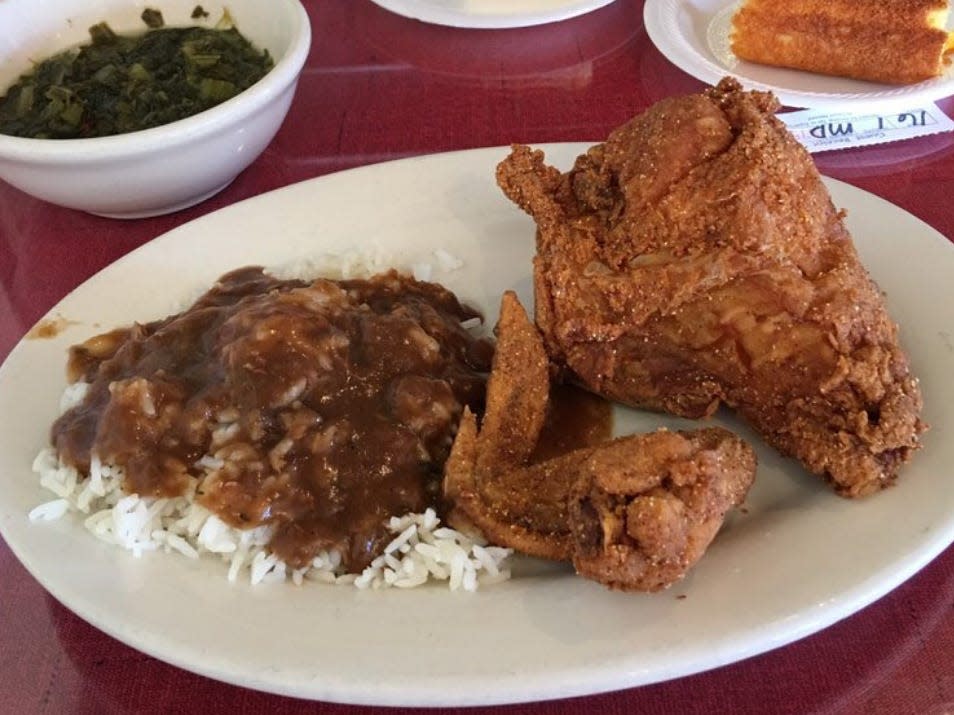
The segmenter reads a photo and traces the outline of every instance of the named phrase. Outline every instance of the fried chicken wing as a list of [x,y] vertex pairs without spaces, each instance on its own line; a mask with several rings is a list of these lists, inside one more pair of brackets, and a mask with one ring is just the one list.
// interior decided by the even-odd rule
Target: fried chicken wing
[[444,493],[453,506],[447,520],[451,525],[463,530],[474,527],[494,543],[510,547],[530,555],[565,561],[570,554],[566,501],[576,475],[571,465],[560,463],[549,468],[545,464],[532,470],[525,469],[543,428],[549,395],[548,361],[540,337],[514,293],[506,292],[502,298],[497,330],[497,344],[487,388],[486,408],[479,435],[475,416],[466,409],[445,468]]
[[719,427],[689,432],[671,432],[664,430],[612,443],[591,455],[569,499],[574,565],[579,574],[613,587],[629,590],[653,591],[665,588],[681,578],[700,559],[722,525],[727,511],[742,503],[756,471],[755,453],[743,441]]
[[622,437],[596,446],[580,448],[537,463],[529,463],[544,424],[550,384],[543,342],[513,293],[506,293],[502,301],[497,348],[487,390],[487,408],[480,431],[474,415],[466,409],[445,469],[444,496],[453,504],[447,519],[452,526],[467,531],[477,530],[493,542],[531,555],[558,560],[571,560],[580,574],[613,588],[644,591],[659,590],[682,578],[704,553],[730,508],[742,502],[754,478],[756,463],[754,452],[743,441],[721,428],[682,433],[661,430],[653,434]]
[[742,91],[736,80],[727,79],[703,94],[664,100],[611,133],[606,142],[592,148],[565,174],[545,164],[543,154],[520,145],[496,169],[503,192],[535,219],[538,229],[534,269],[535,317],[551,360],[582,385],[613,400],[693,418],[711,415],[722,402],[735,409],[781,452],[798,458],[809,471],[825,477],[842,496],[858,497],[888,485],[919,445],[921,394],[878,289],[861,264],[850,237],[809,155],[773,115],[778,103],[767,93]]

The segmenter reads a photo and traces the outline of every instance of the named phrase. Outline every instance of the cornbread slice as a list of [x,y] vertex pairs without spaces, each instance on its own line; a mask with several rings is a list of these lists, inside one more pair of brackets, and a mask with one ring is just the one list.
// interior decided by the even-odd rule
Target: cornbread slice
[[938,76],[945,68],[946,56],[954,47],[954,43],[945,28],[949,11],[948,0],[745,0],[732,19],[731,50],[741,59],[763,64],[799,69],[817,73],[892,84],[911,84]]

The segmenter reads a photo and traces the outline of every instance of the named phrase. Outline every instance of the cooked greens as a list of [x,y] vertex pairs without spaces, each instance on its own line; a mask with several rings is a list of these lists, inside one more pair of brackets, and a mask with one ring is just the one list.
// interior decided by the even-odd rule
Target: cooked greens
[[271,69],[274,63],[267,51],[259,52],[233,27],[212,29],[200,27],[164,28],[160,12],[146,9],[141,18],[151,30],[136,36],[117,35],[103,22],[90,28],[91,43],[59,54],[36,65],[32,71],[22,76],[0,99],[0,133],[21,137],[61,139],[99,137],[136,131],[169,123],[195,114],[227,100],[255,83]]

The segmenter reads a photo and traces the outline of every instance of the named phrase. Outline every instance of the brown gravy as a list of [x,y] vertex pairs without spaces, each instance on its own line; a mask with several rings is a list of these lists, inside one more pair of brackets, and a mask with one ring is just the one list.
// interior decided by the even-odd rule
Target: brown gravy
[[179,496],[198,478],[197,500],[232,526],[274,525],[271,548],[293,568],[307,564],[323,548],[339,548],[349,571],[360,571],[387,541],[386,518],[438,505],[443,468],[464,404],[480,412],[493,344],[470,335],[460,323],[479,316],[442,287],[389,273],[366,280],[280,281],[253,267],[230,272],[186,312],[162,320],[105,333],[71,349],[69,375],[92,383],[85,400],[54,423],[51,437],[62,458],[86,472],[93,456],[124,467],[124,490],[150,496]]
[[66,319],[60,316],[42,320],[38,323],[27,333],[25,337],[30,340],[55,338],[64,330],[75,322]]

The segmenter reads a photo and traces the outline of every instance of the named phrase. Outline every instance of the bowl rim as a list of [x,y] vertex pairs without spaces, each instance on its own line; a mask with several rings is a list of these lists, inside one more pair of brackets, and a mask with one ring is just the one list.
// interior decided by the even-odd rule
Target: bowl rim
[[235,122],[237,116],[253,114],[285,91],[288,86],[296,82],[310,50],[311,40],[310,19],[300,0],[282,0],[291,12],[290,16],[296,21],[287,51],[271,70],[258,81],[237,95],[215,106],[191,116],[152,128],[102,137],[74,139],[36,139],[0,134],[0,160],[10,160],[33,164],[72,164],[132,158],[151,153],[174,144],[186,143],[225,128]]

